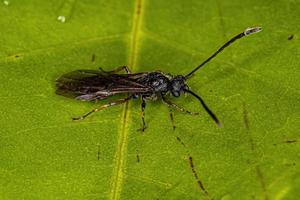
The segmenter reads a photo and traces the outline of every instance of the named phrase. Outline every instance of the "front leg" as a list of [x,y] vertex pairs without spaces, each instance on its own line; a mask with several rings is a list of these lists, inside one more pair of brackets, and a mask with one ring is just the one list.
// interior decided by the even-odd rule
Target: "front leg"
[[141,108],[141,112],[142,124],[142,128],[138,129],[139,131],[144,132],[147,127],[146,128],[145,119],[145,111],[146,103],[144,98],[142,97],[141,96],[142,101]]
[[184,112],[191,115],[197,115],[200,113],[192,112],[191,112],[182,107],[181,107],[167,99],[166,97],[162,95],[162,99],[163,103],[165,103],[170,109],[170,111],[169,112],[172,125],[174,131],[176,128],[174,120],[173,111],[172,113],[172,108],[175,109],[180,112]]
[[161,98],[162,97],[163,104],[164,103],[169,107],[173,108],[180,112],[184,112],[191,115],[199,115],[199,113],[197,112],[193,112],[189,111],[182,107],[172,102],[164,96],[162,94]]

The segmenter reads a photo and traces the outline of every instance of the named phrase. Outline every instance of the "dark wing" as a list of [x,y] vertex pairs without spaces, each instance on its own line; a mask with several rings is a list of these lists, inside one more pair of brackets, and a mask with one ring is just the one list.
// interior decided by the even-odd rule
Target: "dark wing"
[[137,82],[139,78],[140,79],[144,77],[148,73],[126,74],[111,74],[103,72],[96,70],[78,70],[63,75],[56,80],[56,93],[63,96],[70,97],[85,101],[90,101],[98,99],[102,99],[106,98],[115,94],[124,93],[140,93],[152,91],[151,88]]

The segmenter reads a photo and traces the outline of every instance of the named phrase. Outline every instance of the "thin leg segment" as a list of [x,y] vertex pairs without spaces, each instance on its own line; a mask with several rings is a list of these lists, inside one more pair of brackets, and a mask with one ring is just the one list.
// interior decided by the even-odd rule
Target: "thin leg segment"
[[110,74],[122,71],[124,71],[128,74],[132,74],[131,73],[130,69],[126,66],[121,66],[119,67],[118,67],[110,71],[106,71],[101,68],[102,67],[98,68],[104,73],[106,73]]
[[184,112],[191,115],[199,115],[199,113],[197,112],[193,112],[189,111],[182,107],[172,102],[164,96],[162,96],[162,100],[164,104],[165,103],[168,107],[171,107],[175,109],[180,112]]
[[176,125],[175,125],[173,113],[172,109],[169,110],[170,119],[172,124],[173,130],[177,129],[176,128]]
[[142,97],[141,112],[142,124],[142,128],[138,129],[143,132],[144,132],[144,131],[147,127],[146,128],[145,117],[145,111],[146,103],[144,98]]
[[82,120],[84,119],[91,114],[102,110],[108,108],[108,107],[117,105],[122,104],[126,102],[132,98],[132,96],[128,96],[130,97],[125,98],[110,102],[106,104],[92,110],[84,115],[78,117],[74,117],[71,119],[76,120]]

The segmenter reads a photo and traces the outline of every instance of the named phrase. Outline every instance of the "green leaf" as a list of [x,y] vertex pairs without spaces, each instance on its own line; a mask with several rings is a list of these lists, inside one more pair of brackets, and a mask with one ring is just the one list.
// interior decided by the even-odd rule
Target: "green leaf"
[[[55,0],[43,1],[31,0],[23,1],[8,0],[0,2],[0,76],[1,80],[0,99],[1,104],[0,113],[0,189],[1,199],[201,199],[297,199],[300,195],[299,145],[300,113],[299,105],[300,73],[299,20],[300,4],[296,1],[237,1],[185,1],[175,0],[97,1]],[[174,112],[175,132],[169,118],[169,109],[159,101],[147,103],[145,116],[148,127],[143,135],[136,130],[141,126],[140,101],[136,100],[122,106],[115,106],[92,115],[83,121],[75,122],[70,119],[107,102],[87,103],[55,95],[55,79],[65,73],[79,69],[96,69],[100,67],[110,70],[118,66],[127,65],[135,72],[161,70],[168,73],[185,75],[233,36],[248,27],[263,26],[263,32],[242,39],[231,46],[215,58],[187,82],[192,90],[200,95],[221,120],[224,128],[217,128],[196,99],[188,95],[172,100],[190,110],[200,112],[200,117]]]

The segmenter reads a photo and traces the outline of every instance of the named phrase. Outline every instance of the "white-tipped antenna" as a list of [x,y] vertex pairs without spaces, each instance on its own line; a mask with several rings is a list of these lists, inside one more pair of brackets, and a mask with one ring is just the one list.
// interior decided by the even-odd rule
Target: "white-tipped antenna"
[[244,35],[246,36],[256,33],[260,32],[262,29],[261,27],[251,27],[253,28],[248,28],[244,31]]
[[235,36],[227,42],[214,53],[207,59],[202,63],[194,69],[188,74],[184,77],[187,79],[194,73],[207,63],[213,58],[227,47],[238,39],[243,38],[245,36],[247,36],[261,31],[263,29],[260,27],[254,27],[252,28],[248,28],[243,32]]

